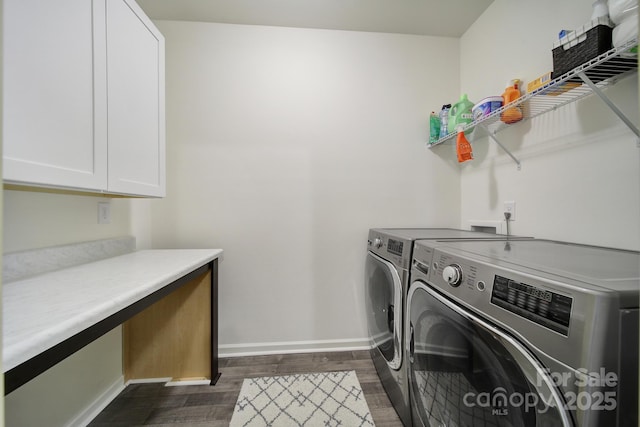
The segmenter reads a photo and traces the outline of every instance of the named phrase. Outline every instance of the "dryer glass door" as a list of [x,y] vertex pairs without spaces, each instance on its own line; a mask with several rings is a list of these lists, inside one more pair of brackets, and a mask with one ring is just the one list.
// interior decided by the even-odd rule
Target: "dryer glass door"
[[402,307],[402,285],[400,277],[394,265],[372,253],[368,251],[365,270],[365,295],[369,336],[373,343],[385,358],[391,368],[398,369],[401,365],[402,343],[401,345],[403,312]]
[[501,330],[443,296],[422,282],[413,282],[410,289],[408,303],[409,328],[407,335],[407,347],[409,352],[410,388],[414,425],[423,426],[445,425],[452,426],[528,426],[532,427],[551,426],[572,426],[571,416],[564,408],[563,400],[549,377],[548,373],[522,344]]

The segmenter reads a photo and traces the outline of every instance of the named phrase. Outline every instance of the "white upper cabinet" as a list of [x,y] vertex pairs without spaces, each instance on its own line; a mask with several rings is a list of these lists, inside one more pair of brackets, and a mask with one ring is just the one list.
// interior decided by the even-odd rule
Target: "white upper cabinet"
[[3,15],[4,36],[3,105],[3,179],[9,183],[131,195],[163,197],[165,193],[164,38],[133,0],[5,0]]
[[22,183],[100,190],[107,187],[107,157],[106,110],[98,105],[94,109],[94,99],[106,99],[106,70],[99,57],[94,58],[93,52],[99,50],[95,45],[101,42],[94,34],[104,33],[104,23],[94,9],[90,0],[4,0],[3,116],[3,172],[5,180]]
[[165,196],[165,168],[164,55],[164,38],[133,0],[107,0],[107,55],[109,163],[108,186],[110,192],[161,196]]

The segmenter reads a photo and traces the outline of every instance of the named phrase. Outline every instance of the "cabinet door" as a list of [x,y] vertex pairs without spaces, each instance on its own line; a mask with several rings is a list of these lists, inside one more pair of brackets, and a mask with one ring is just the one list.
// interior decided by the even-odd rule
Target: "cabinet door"
[[[105,57],[92,54],[104,41],[104,4],[100,12],[99,1],[75,0],[5,0],[3,15],[4,38],[3,81],[3,179],[15,183],[99,190],[105,189],[107,181],[106,92]],[[103,100],[94,105],[94,99]]]
[[162,197],[165,193],[165,127],[164,94],[164,38],[133,0],[107,0],[107,51],[109,172],[108,192]]

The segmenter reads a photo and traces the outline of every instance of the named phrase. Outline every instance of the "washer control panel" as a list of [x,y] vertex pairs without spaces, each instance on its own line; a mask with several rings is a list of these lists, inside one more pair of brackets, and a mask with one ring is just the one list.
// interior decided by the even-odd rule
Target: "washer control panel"
[[518,316],[568,337],[574,298],[550,288],[546,282],[541,280],[527,281],[519,274],[465,258],[437,250],[434,255],[430,278],[431,284],[455,298],[482,312],[492,312],[497,309],[503,312],[508,311],[510,316]]
[[492,303],[564,335],[568,334],[572,303],[573,298],[510,279],[499,275],[495,275],[491,297]]
[[459,288],[460,292],[464,292],[484,290],[485,286],[481,285],[477,286],[477,271],[476,267],[460,260],[455,260],[441,253],[440,256],[434,258],[432,269],[433,275],[438,277],[431,277],[437,281],[441,280],[453,288]]
[[451,286],[456,287],[461,284],[463,274],[461,266],[457,264],[452,264],[443,268],[442,276],[445,281]]

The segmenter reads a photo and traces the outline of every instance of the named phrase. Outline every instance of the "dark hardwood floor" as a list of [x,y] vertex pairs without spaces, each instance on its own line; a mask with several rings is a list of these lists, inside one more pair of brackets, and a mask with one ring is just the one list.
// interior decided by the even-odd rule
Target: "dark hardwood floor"
[[342,352],[275,355],[231,358],[220,359],[221,378],[215,386],[202,385],[190,386],[165,387],[163,383],[131,384],[93,420],[90,427],[150,425],[161,426],[179,425],[198,426],[228,426],[244,378],[342,370],[355,370],[376,426],[381,427],[402,427],[402,424],[390,403],[378,377],[368,351],[348,351]]

